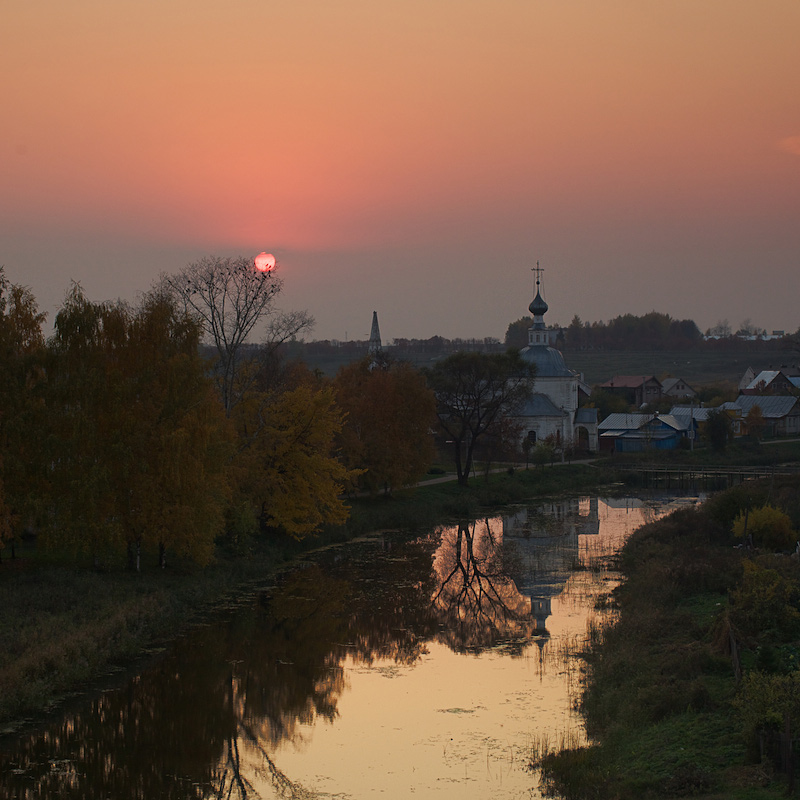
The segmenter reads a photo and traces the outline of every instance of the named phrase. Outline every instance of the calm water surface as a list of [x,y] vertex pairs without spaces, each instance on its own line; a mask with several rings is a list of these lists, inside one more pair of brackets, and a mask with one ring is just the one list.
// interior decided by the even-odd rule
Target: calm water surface
[[602,621],[601,601],[614,586],[614,576],[601,567],[635,528],[697,498],[619,499],[578,498],[558,503],[519,507],[514,515],[474,520],[417,537],[389,535],[317,553],[249,607],[201,628],[179,642],[168,655],[124,687],[87,701],[84,709],[30,736],[0,742],[0,796],[12,798],[353,798],[539,798],[537,776],[527,768],[533,743],[584,740],[583,728],[573,706],[580,687],[580,661],[573,656],[586,636],[587,626]]

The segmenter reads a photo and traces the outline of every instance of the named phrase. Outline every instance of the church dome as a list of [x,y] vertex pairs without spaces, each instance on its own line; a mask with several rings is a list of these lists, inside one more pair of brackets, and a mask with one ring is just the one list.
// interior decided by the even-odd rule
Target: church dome
[[521,350],[520,355],[522,359],[529,363],[535,364],[537,378],[554,377],[571,377],[575,374],[568,368],[560,351],[554,348],[543,345],[531,345]]
[[541,316],[548,311],[548,306],[541,296],[540,292],[538,290],[536,296],[529,306],[529,311],[534,317]]

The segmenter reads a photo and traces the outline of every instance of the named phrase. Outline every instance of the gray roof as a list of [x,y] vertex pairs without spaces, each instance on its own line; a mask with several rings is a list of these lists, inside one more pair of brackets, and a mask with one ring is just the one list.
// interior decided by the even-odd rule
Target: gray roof
[[566,366],[561,352],[554,348],[543,345],[532,345],[520,350],[520,356],[526,361],[536,365],[536,377],[572,377],[576,374]]
[[576,410],[575,419],[575,424],[597,424],[598,420],[598,409],[590,407],[583,407]]
[[598,431],[625,430],[638,429],[642,425],[652,418],[652,414],[633,413],[635,414],[619,413],[612,413],[601,422],[598,427]]
[[765,418],[780,418],[785,416],[791,412],[799,402],[796,397],[784,395],[741,395],[736,399],[735,403],[742,411],[743,415],[747,415],[752,408],[758,404]]
[[684,418],[688,421],[689,417],[696,421],[703,421],[707,420],[709,414],[716,409],[705,407],[690,406],[682,405],[683,406],[676,405],[671,408],[669,414],[674,417],[679,418]]
[[614,413],[601,422],[597,429],[602,433],[608,433],[614,431],[620,432],[638,430],[652,421],[661,423],[677,431],[682,431],[688,429],[688,415],[684,418],[666,414],[655,415],[651,414],[636,414]]
[[519,413],[519,416],[526,417],[536,417],[540,416],[561,417],[565,416],[566,412],[555,405],[548,396],[540,393],[533,393]]

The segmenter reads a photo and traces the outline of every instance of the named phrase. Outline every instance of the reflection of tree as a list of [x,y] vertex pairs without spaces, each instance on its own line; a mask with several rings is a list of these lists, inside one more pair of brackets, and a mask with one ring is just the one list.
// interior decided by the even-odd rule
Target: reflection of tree
[[487,647],[502,639],[523,637],[527,639],[530,631],[530,604],[518,591],[513,581],[508,575],[503,553],[502,536],[493,530],[490,519],[479,522],[462,523],[442,531],[441,545],[436,555],[434,567],[439,583],[433,595],[433,605],[445,625],[444,637],[453,649],[460,650]]
[[[349,546],[346,559],[334,549],[319,557],[323,565],[295,570],[250,609],[240,609],[230,618],[200,627],[122,690],[101,695],[85,709],[19,744],[13,761],[4,756],[0,776],[0,797],[55,797],[96,799],[155,798],[200,800],[213,797],[252,798],[266,789],[282,797],[303,797],[305,791],[280,771],[278,750],[288,744],[303,748],[309,725],[316,719],[335,720],[349,666],[384,659],[411,666],[426,652],[426,643],[441,630],[442,608],[433,608],[429,599],[437,592],[442,603],[450,590],[436,587],[430,559],[440,540],[435,534],[400,544],[388,537],[383,542]],[[500,558],[471,526],[461,533],[462,560],[470,564],[464,610],[471,592],[483,597],[478,606],[492,609],[499,626],[515,608],[504,593]],[[464,626],[451,637],[451,647],[462,649],[477,637],[464,634]],[[447,584],[453,591],[459,583],[454,576]]]

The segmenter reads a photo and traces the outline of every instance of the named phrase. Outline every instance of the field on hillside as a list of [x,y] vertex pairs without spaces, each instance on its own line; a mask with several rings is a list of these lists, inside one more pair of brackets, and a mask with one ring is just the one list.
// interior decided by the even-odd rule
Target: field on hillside
[[[756,371],[800,363],[800,353],[750,350],[738,352],[654,351],[565,352],[564,357],[569,367],[583,373],[585,381],[591,385],[605,382],[615,375],[654,375],[659,378],[670,376],[682,378],[694,386],[721,383],[737,385],[748,367],[752,367]],[[332,378],[342,365],[354,359],[356,355],[341,353],[334,356],[323,355],[301,356],[311,369],[318,369]],[[398,356],[419,366],[429,365],[437,358],[431,353],[410,353],[406,351]],[[391,348],[386,348],[390,355],[396,355]]]

